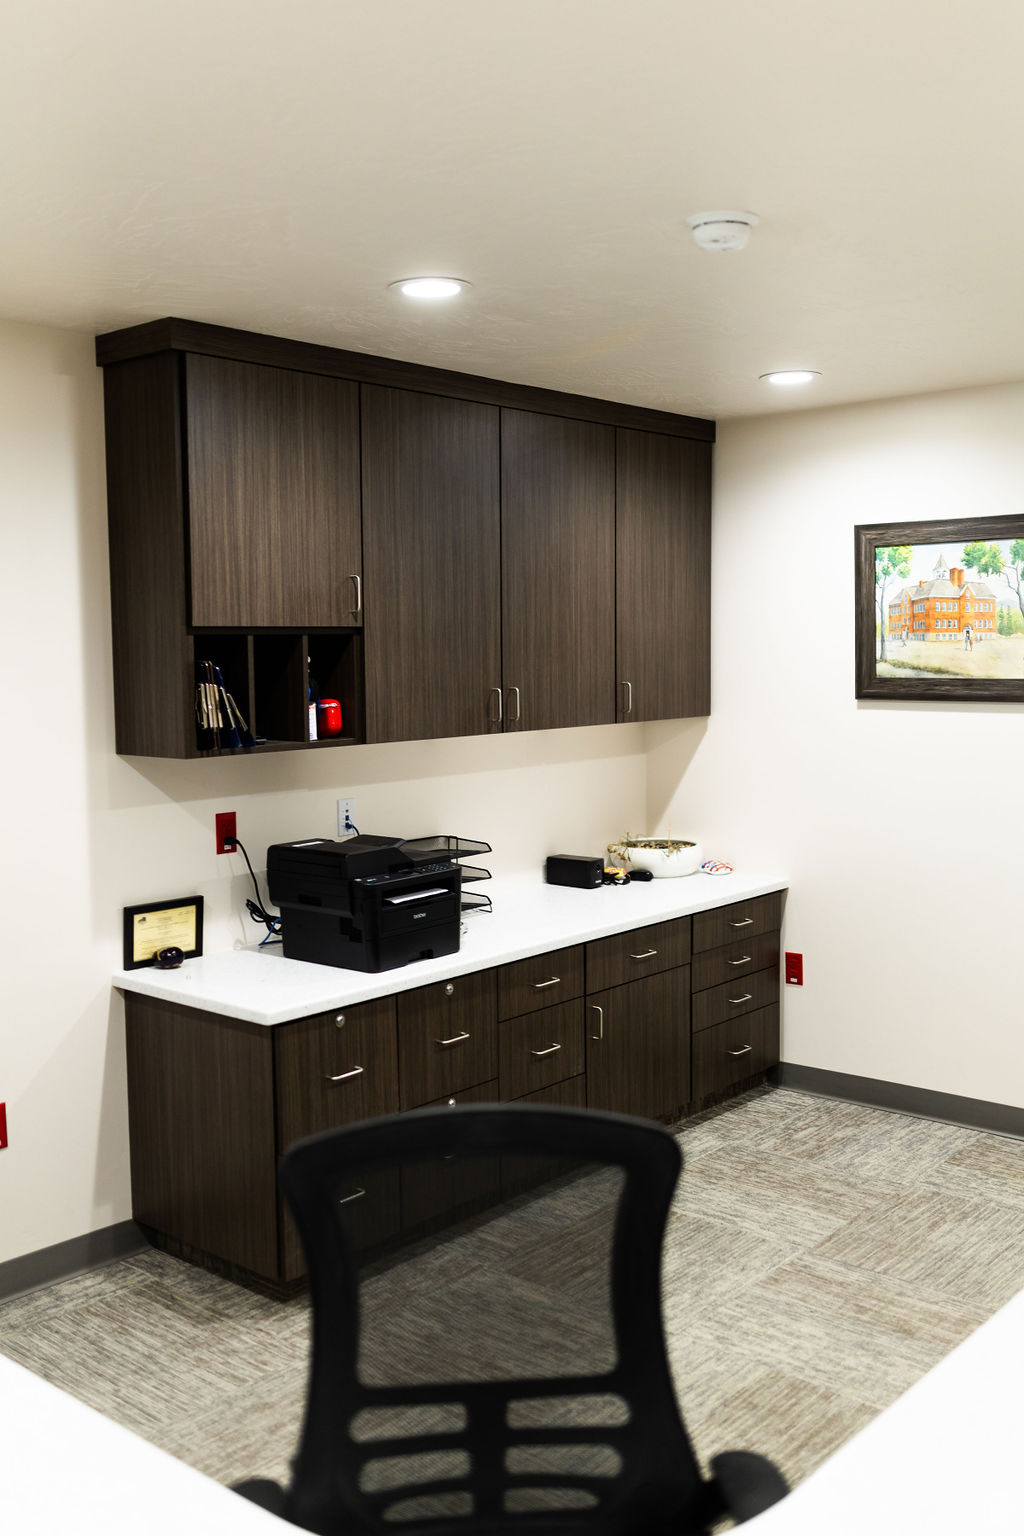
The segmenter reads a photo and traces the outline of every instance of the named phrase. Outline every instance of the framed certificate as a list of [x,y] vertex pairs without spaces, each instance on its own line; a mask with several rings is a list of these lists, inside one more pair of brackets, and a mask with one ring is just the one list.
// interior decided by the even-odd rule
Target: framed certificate
[[182,951],[185,959],[202,955],[203,896],[193,896],[124,908],[124,969],[133,969],[151,965],[157,952],[163,948],[176,947]]

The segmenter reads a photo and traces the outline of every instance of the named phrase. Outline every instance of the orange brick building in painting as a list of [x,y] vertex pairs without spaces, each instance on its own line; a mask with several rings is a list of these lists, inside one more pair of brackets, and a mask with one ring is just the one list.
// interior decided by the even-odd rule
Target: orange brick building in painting
[[969,628],[973,644],[996,635],[996,597],[984,581],[977,580],[966,581],[964,567],[948,568],[941,555],[930,580],[918,583],[916,587],[904,588],[889,605],[887,631],[889,641],[909,640],[943,642],[963,641]]

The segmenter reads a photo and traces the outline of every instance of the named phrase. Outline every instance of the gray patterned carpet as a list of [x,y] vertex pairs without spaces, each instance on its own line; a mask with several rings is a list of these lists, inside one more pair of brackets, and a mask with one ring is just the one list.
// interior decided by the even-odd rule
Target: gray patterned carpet
[[[670,1357],[687,1426],[702,1457],[745,1446],[772,1456],[793,1483],[801,1479],[1024,1285],[1024,1142],[779,1089],[756,1092],[680,1128],[685,1164],[669,1227],[664,1276],[664,1306]],[[286,1479],[304,1395],[308,1322],[305,1302],[274,1303],[154,1251],[0,1304],[0,1350],[205,1473],[226,1482],[257,1475]],[[366,1280],[367,1305],[406,1367],[452,1317],[489,1319],[481,1338],[460,1325],[457,1352],[469,1362],[502,1342],[550,1362],[573,1345],[601,1349],[602,1272],[590,1266],[607,1219],[609,1191],[598,1181],[567,1183],[542,1199],[522,1200],[500,1220],[475,1224]],[[557,1291],[570,1300],[541,1331],[520,1328],[520,1309]],[[370,1347],[365,1366],[386,1376],[389,1358]]]

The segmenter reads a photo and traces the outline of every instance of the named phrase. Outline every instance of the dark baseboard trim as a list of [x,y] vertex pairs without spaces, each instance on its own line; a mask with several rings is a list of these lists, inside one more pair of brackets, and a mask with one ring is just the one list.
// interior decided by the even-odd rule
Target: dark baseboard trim
[[8,1261],[0,1263],[0,1299],[6,1299],[144,1250],[149,1246],[139,1228],[133,1221],[124,1221]]
[[768,1074],[771,1081],[778,1085],[935,1120],[1024,1139],[1024,1109],[896,1083],[789,1063],[781,1063]]

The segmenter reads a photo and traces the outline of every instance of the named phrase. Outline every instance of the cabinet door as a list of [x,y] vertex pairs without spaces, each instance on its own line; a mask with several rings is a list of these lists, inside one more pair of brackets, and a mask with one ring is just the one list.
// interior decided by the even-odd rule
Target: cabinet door
[[690,967],[681,967],[588,996],[586,1015],[587,1051],[587,1107],[655,1118],[672,1117],[690,1098]]
[[614,428],[507,408],[502,413],[502,627],[505,729],[539,729],[607,723],[615,720],[614,627]]
[[710,711],[710,444],[653,433],[618,428],[616,444],[616,542],[618,719],[647,720],[703,715]]
[[463,736],[500,730],[500,619],[499,424],[497,407],[376,386],[362,386],[363,497],[365,534],[366,615],[365,619],[366,739],[372,742]]
[[287,627],[297,629],[359,625],[361,565],[358,386],[350,382],[266,366],[192,355],[186,357],[186,397],[192,626]]

